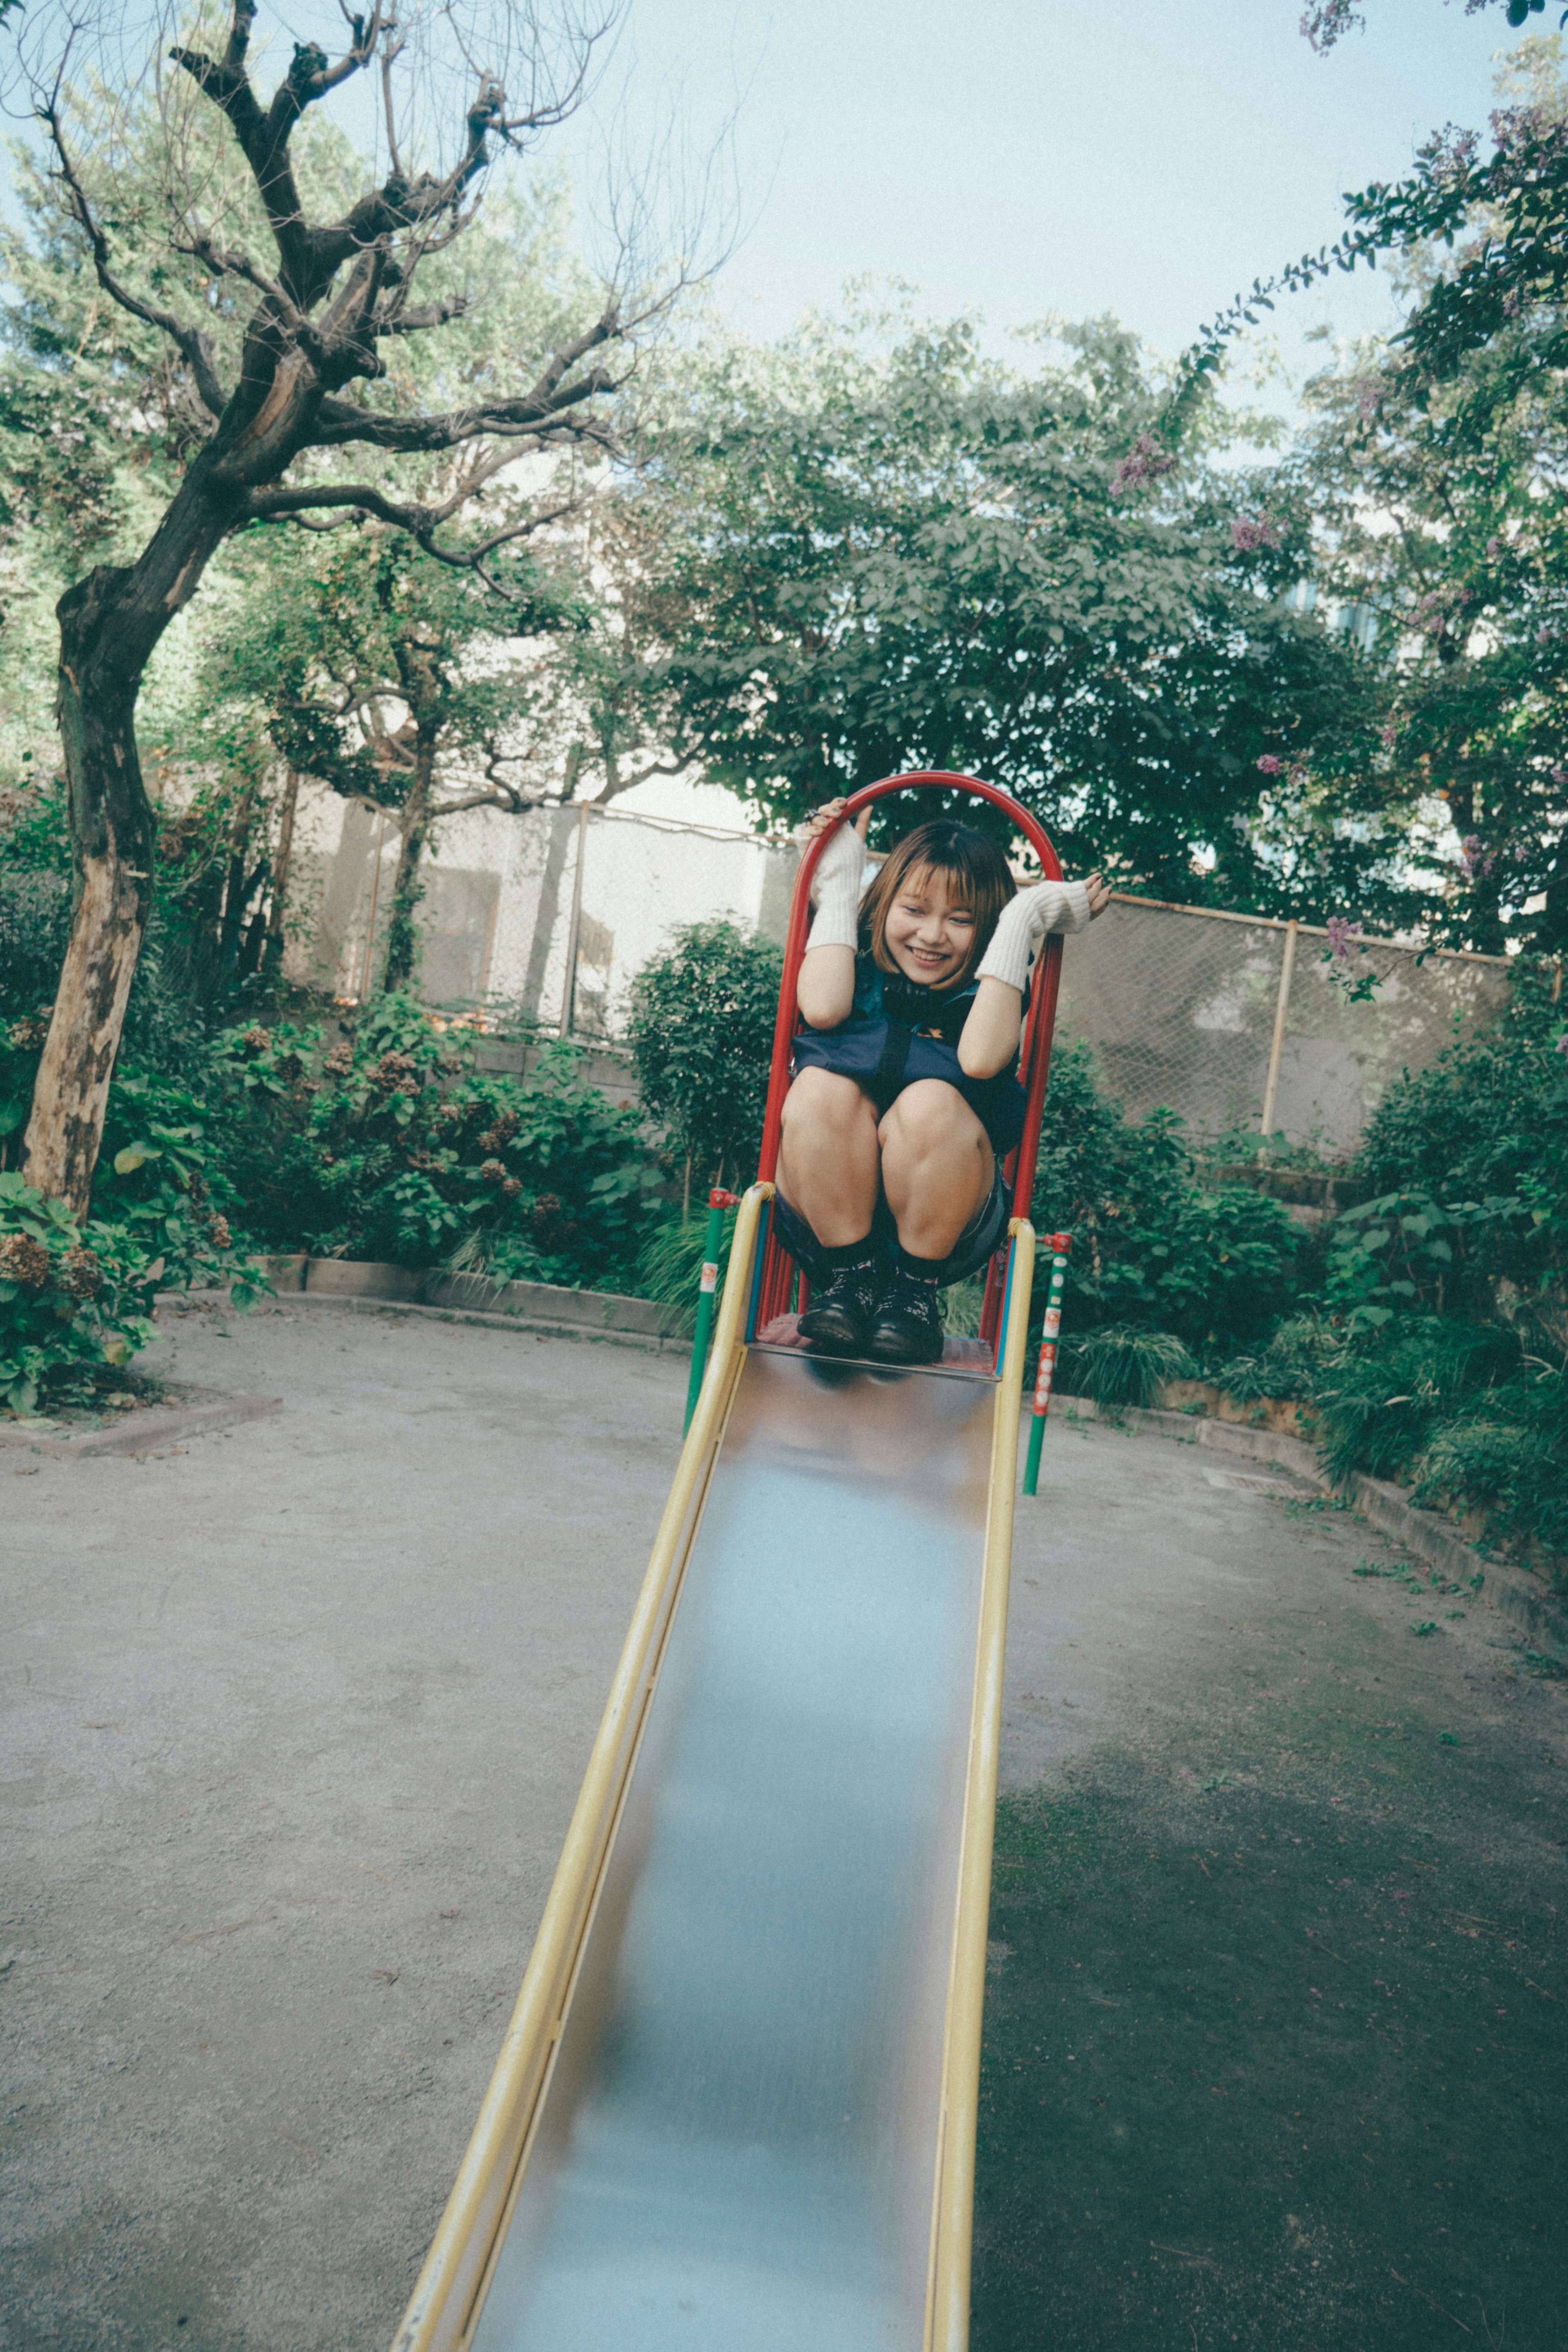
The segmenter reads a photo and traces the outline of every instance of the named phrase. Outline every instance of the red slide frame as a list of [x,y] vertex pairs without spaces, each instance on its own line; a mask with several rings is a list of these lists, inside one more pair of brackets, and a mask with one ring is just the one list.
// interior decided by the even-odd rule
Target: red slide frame
[[[1061,974],[1062,937],[1051,934],[1036,970],[1019,1068],[1028,1100],[1024,1133],[1003,1167],[1013,1191],[1013,1215],[1029,1218]],[[831,831],[808,846],[793,889],[758,1181],[774,1181],[798,1013],[795,991],[810,930],[810,883]],[[1044,879],[1061,880],[1061,869],[1051,842],[1035,819],[1003,789],[967,775],[941,771],[916,771],[884,778],[851,794],[841,822],[851,823],[877,799],[905,789],[958,790],[987,801],[1007,813],[1040,858]],[[787,1310],[795,1264],[776,1237],[770,1218],[763,1250],[753,1328],[758,1331]],[[979,1337],[995,1355],[1007,1253],[1005,1246],[993,1256],[988,1270]]]

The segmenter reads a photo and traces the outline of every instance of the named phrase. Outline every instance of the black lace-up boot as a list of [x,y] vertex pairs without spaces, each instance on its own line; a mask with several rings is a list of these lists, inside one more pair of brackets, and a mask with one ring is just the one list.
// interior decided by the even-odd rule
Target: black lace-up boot
[[799,1321],[800,1335],[820,1352],[841,1356],[865,1357],[873,1315],[886,1277],[869,1236],[854,1244],[821,1251],[826,1265],[826,1278],[821,1286],[813,1286],[810,1307]]
[[917,1259],[901,1247],[897,1250],[891,1280],[878,1300],[870,1334],[870,1353],[876,1361],[902,1365],[920,1365],[938,1360],[943,1353],[944,1336],[939,1308],[936,1276],[944,1261]]

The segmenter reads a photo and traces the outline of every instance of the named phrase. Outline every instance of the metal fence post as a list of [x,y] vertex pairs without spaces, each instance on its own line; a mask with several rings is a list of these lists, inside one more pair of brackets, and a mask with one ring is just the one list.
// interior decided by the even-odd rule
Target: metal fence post
[[1299,923],[1292,918],[1286,925],[1278,995],[1262,1108],[1260,1132],[1264,1137],[1273,1131],[1275,1097],[1285,1035]]

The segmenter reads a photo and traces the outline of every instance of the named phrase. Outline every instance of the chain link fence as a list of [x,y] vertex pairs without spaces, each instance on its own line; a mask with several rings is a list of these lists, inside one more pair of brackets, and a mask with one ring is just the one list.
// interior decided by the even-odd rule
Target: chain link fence
[[[1260,1128],[1339,1156],[1352,1151],[1372,1108],[1402,1069],[1427,1067],[1456,1032],[1494,1018],[1508,994],[1507,960],[1355,940],[1341,963],[1328,957],[1328,934],[1313,928],[1118,896],[1087,932],[1066,940],[1058,1034],[1089,1043],[1107,1089],[1134,1116],[1161,1104],[1181,1114],[1197,1135]],[[624,1029],[632,981],[678,925],[725,915],[781,942],[798,858],[792,847],[745,833],[580,802],[512,815],[483,809],[445,819],[423,872],[421,988],[433,1007],[485,1013],[542,1034],[570,1034],[612,1050]],[[289,963],[295,978],[348,1002],[370,992],[383,953],[399,835],[384,819],[321,793],[302,801],[292,902],[298,931]],[[1352,1002],[1343,982],[1370,972],[1377,983],[1368,998]]]
[[[1275,1131],[1337,1156],[1352,1151],[1374,1107],[1402,1070],[1427,1067],[1459,1029],[1483,1024],[1501,1011],[1509,987],[1507,959],[1352,940],[1342,961],[1333,959],[1324,929],[1117,896],[1087,932],[1066,940],[1058,1031],[1091,1045],[1109,1091],[1134,1116],[1162,1104],[1180,1113],[1199,1135],[1242,1128]],[[1352,1002],[1346,988],[1369,972],[1377,983],[1369,997]]]

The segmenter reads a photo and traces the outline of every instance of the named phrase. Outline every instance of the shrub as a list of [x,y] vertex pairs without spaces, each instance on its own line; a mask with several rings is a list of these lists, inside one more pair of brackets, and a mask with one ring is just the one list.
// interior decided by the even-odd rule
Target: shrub
[[[1106,1325],[1147,1327],[1174,1333],[1191,1348],[1226,1354],[1261,1339],[1290,1304],[1300,1236],[1281,1203],[1247,1185],[1196,1182],[1181,1120],[1160,1108],[1134,1122],[1099,1090],[1088,1046],[1071,1041],[1054,1054],[1043,1121],[1033,1216],[1037,1230],[1072,1233],[1064,1325],[1071,1339]],[[1043,1312],[1044,1284],[1037,1284],[1038,1312]]]
[[126,1230],[96,1221],[80,1227],[61,1202],[47,1199],[14,1171],[0,1173],[0,1397],[17,1414],[32,1414],[43,1396],[84,1392],[105,1366],[118,1366],[152,1336],[148,1312],[160,1267]]
[[233,1304],[243,1309],[271,1286],[247,1262],[231,1222],[239,1214],[235,1190],[214,1148],[211,1110],[184,1086],[129,1069],[117,1076],[110,1090],[103,1142],[93,1186],[93,1211],[133,1239],[150,1260],[156,1258],[164,1288],[185,1288],[196,1283],[228,1286]]
[[1323,1363],[1313,1391],[1322,1420],[1324,1465],[1337,1482],[1357,1467],[1379,1477],[1393,1477],[1420,1453],[1440,1423],[1455,1418],[1462,1404],[1474,1412],[1477,1399],[1517,1378],[1521,1361],[1518,1341],[1508,1331],[1433,1316],[1408,1316],[1373,1329],[1352,1333]]
[[629,1034],[644,1112],[665,1128],[672,1151],[689,1161],[703,1186],[726,1182],[739,1190],[754,1172],[764,1119],[773,1036],[782,971],[782,954],[776,945],[722,919],[684,927],[674,933],[669,949],[645,964],[632,985]]
[[441,1028],[409,996],[380,998],[353,1022],[349,1037],[320,1057],[320,1033],[250,1026],[224,1033],[214,1059],[232,1139],[231,1172],[252,1231],[272,1246],[412,1265],[440,1263],[490,1277],[614,1286],[628,1280],[660,1181],[641,1138],[638,1116],[578,1079],[579,1048],[552,1044],[528,1082],[475,1071],[472,1034]]
[[[708,1215],[706,1206],[702,1213],[685,1220],[672,1214],[653,1229],[643,1240],[638,1265],[638,1295],[684,1310],[679,1328],[688,1332],[694,1329],[701,1269],[706,1258]],[[724,1290],[737,1212],[734,1208],[724,1212],[718,1258],[719,1274],[715,1309]]]
[[1079,1340],[1072,1351],[1073,1370],[1080,1389],[1099,1405],[1115,1411],[1126,1406],[1148,1407],[1166,1381],[1193,1376],[1197,1368],[1186,1347],[1175,1334],[1121,1325],[1103,1328]]
[[1333,1356],[1340,1343],[1337,1334],[1317,1316],[1312,1313],[1291,1317],[1280,1324],[1260,1353],[1239,1355],[1216,1367],[1211,1377],[1225,1395],[1239,1402],[1250,1403],[1266,1398],[1302,1402],[1313,1396],[1325,1362]]

